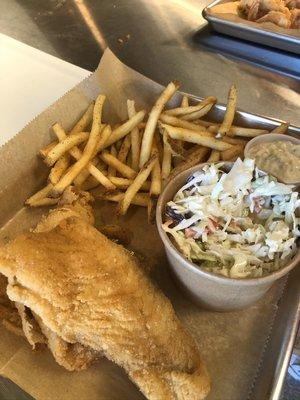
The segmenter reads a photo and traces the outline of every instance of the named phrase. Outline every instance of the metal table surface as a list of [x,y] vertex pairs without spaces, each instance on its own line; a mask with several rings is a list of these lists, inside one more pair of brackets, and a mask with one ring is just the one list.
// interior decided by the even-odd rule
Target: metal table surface
[[[235,81],[239,92],[238,107],[247,111],[286,120],[296,125],[300,125],[300,59],[295,55],[262,46],[258,46],[211,32],[201,14],[202,10],[211,0],[50,0],[46,1],[34,0],[0,0],[0,32],[67,61],[86,69],[92,70],[96,68],[104,48],[108,45],[123,62],[149,77],[163,84],[175,79],[182,81],[182,90],[200,96],[217,95],[219,102],[225,102],[229,85]],[[296,366],[287,377],[282,399],[297,400],[300,396],[300,387],[296,380]],[[24,398],[20,391],[12,393],[11,384],[0,378],[0,399]]]

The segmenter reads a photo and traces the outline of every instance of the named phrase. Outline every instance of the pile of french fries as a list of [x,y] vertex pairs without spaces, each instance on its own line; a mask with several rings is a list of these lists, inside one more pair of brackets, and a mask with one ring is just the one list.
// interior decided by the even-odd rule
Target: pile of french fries
[[[165,106],[179,88],[179,83],[175,81],[168,84],[158,98],[147,117],[145,110],[136,111],[134,100],[127,100],[128,120],[114,126],[102,120],[102,112],[105,101],[105,95],[99,95],[94,103],[90,105],[74,127],[67,133],[59,122],[51,127],[57,139],[38,152],[46,165],[51,168],[46,186],[27,200],[26,204],[33,207],[57,204],[61,195],[68,186],[73,185],[84,191],[93,191],[94,198],[118,203],[117,212],[124,216],[131,204],[148,207],[148,218],[152,220],[157,199],[166,183],[180,172],[202,162],[234,161],[238,157],[242,157],[245,145],[251,138],[267,133],[267,130],[247,128],[233,125],[237,101],[237,91],[234,85],[229,90],[227,105],[222,123],[209,122],[203,118],[217,102],[216,97],[208,97],[194,105],[190,105],[188,97],[183,95],[181,106],[165,110]],[[289,124],[283,123],[272,131],[272,133],[286,133]]]

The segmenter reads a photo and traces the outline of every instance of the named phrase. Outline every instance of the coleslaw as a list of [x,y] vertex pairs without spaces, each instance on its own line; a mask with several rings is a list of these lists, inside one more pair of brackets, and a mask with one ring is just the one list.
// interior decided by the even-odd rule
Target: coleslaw
[[296,239],[300,236],[299,226],[300,220],[296,215],[296,211],[300,206],[300,200],[293,186],[280,183],[273,177],[255,167],[254,159],[237,159],[228,173],[224,168],[224,163],[205,165],[201,170],[194,173],[166,206],[166,220],[163,225],[163,229],[174,239],[176,245],[185,257],[205,270],[231,278],[251,278],[260,277],[279,269],[289,260],[293,257],[297,249]]

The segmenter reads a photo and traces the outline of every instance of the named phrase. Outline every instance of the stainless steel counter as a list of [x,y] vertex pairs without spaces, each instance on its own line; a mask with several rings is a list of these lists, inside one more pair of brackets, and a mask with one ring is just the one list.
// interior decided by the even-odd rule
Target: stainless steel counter
[[[238,88],[238,107],[248,111],[286,120],[296,125],[300,125],[300,60],[294,56],[263,47],[255,47],[237,40],[215,35],[208,30],[201,14],[203,8],[211,0],[50,0],[46,1],[34,0],[0,0],[0,31],[21,41],[84,68],[91,70],[96,68],[104,48],[108,45],[121,60],[138,71],[163,84],[178,78],[182,83],[182,90],[200,96],[215,95],[221,103],[225,101],[229,85],[235,81]],[[296,380],[290,374],[283,395],[285,399],[293,400],[300,397],[300,387],[295,384]],[[216,53],[216,49],[223,54],[227,52],[227,56]],[[215,51],[206,51],[211,47]]]
[[[258,68],[248,63],[234,61],[227,57],[203,50],[202,30],[206,23],[200,13],[209,0],[51,0],[47,1],[31,0],[0,0],[0,31],[35,47],[87,69],[93,70],[97,65],[102,52],[107,45],[127,64],[144,74],[161,83],[166,83],[171,79],[175,78],[181,81],[183,90],[200,96],[217,95],[220,101],[225,101],[227,91],[230,83],[236,82],[239,92],[239,107],[248,111],[287,120],[300,126],[300,116],[297,110],[300,103],[300,82],[294,79]],[[284,55],[280,55],[274,50],[260,48],[259,55],[261,60],[273,59],[283,60]],[[248,50],[232,38],[232,54]],[[299,66],[298,71],[300,80],[300,60],[293,59],[294,64]],[[214,43],[219,43],[223,39],[217,37]],[[286,65],[291,64],[291,59],[286,59]]]

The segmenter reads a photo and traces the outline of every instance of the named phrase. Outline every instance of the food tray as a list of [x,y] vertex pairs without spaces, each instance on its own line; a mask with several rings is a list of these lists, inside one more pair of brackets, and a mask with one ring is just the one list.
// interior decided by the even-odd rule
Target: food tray
[[[135,233],[130,248],[151,267],[153,277],[172,302],[178,317],[195,338],[212,379],[212,390],[206,400],[278,400],[295,339],[300,313],[300,296],[299,291],[300,271],[297,267],[289,276],[277,282],[264,297],[249,309],[227,313],[219,313],[203,310],[192,304],[176,287],[168,270],[166,257],[155,226],[148,224],[145,210],[132,207],[126,216],[118,219],[115,212],[115,205],[99,202],[94,205],[96,225],[117,223]],[[46,209],[28,209],[23,207],[23,201],[45,183],[46,172],[36,154],[39,149],[51,141],[49,127],[58,119],[67,130],[99,92],[105,93],[110,101],[110,108],[115,110],[113,117],[124,118],[126,107],[122,110],[117,106],[126,104],[126,98],[139,98],[138,108],[150,106],[156,98],[162,87],[125,66],[107,49],[96,72],[82,82],[34,120],[0,150],[0,169],[7,172],[0,176],[0,242],[4,242],[18,234],[33,227]],[[105,359],[84,371],[71,373],[58,366],[48,351],[33,353],[28,344],[20,338],[13,336],[0,326],[0,374],[11,380],[0,379],[0,397],[4,400],[10,400],[16,398],[48,400],[52,399],[71,400],[78,397],[82,400],[140,400],[144,398],[128,379],[119,367]],[[271,129],[279,125],[280,121],[240,111],[236,115],[234,123],[250,127]],[[215,121],[220,121],[226,108],[222,105],[217,105],[206,117]],[[288,133],[300,136],[300,128],[291,126]],[[171,106],[177,105],[182,98],[178,95]],[[20,390],[15,384],[24,390],[24,396],[20,397]]]
[[286,51],[292,52],[300,55],[300,29],[299,32],[299,36],[294,34],[295,28],[290,35],[287,29],[280,28],[270,23],[266,23],[260,24],[242,19],[235,14],[227,14],[215,13],[212,9],[217,5],[228,3],[228,0],[217,0],[205,8],[202,13],[203,17],[212,25],[213,29],[220,33],[235,37],[239,39],[244,39],[261,45],[262,44]]

